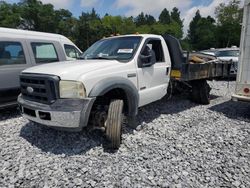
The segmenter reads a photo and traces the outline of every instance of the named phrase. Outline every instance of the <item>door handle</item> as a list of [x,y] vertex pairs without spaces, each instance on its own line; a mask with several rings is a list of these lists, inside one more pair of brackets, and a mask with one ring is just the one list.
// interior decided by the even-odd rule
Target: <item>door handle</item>
[[128,78],[135,77],[136,77],[136,73],[132,73],[127,75]]
[[168,66],[166,69],[166,75],[169,75],[169,72],[170,68]]

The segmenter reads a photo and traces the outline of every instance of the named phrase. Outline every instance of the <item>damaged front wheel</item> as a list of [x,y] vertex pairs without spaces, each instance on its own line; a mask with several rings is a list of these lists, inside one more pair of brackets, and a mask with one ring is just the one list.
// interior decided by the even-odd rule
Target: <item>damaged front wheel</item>
[[113,149],[117,149],[120,147],[121,141],[122,128],[123,118],[123,107],[124,105],[123,100],[121,100],[115,99],[117,100],[112,100],[109,106],[108,112],[107,119],[105,123],[105,130],[106,136],[108,140],[110,143],[110,148]]

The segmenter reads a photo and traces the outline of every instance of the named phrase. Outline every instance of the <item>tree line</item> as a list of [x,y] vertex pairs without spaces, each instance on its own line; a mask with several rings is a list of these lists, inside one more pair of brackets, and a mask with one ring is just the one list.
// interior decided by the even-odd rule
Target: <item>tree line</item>
[[211,47],[216,48],[235,45],[239,46],[242,17],[243,15],[239,0],[232,0],[227,4],[223,3],[218,6],[215,11],[216,17],[203,17],[198,10],[190,23],[187,35],[183,38],[184,34],[183,27],[184,20],[180,18],[181,13],[178,8],[174,7],[170,12],[167,8],[164,8],[157,19],[153,16],[142,12],[136,17],[132,17],[114,16],[107,14],[101,17],[93,8],[91,12],[82,12],[78,18],[74,17],[72,13],[69,10],[63,9],[56,10],[52,4],[44,4],[38,0],[22,0],[18,3],[11,4],[4,1],[0,1],[0,27],[18,28],[22,29],[39,31],[44,32],[59,33],[69,38],[83,50],[89,47],[91,44],[105,36],[109,36],[112,34],[132,34],[137,32],[141,33],[162,34],[168,33],[176,37],[181,40],[183,48],[187,50],[201,50],[211,48]]

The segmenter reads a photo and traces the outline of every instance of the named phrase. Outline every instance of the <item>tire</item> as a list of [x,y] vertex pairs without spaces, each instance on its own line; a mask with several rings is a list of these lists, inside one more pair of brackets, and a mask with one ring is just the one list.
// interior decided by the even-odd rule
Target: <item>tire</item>
[[193,85],[192,88],[191,97],[193,102],[200,104],[201,98],[200,100],[199,87],[197,85]]
[[210,87],[206,81],[207,80],[199,80],[192,83],[192,90],[191,94],[192,98],[193,101],[199,104],[201,104],[205,105],[210,104],[210,92],[211,88]]
[[122,126],[123,118],[123,106],[124,104],[122,100],[112,100],[109,106],[107,118],[106,123],[106,136],[109,142],[110,148],[111,149],[117,149],[120,147],[121,141]]
[[205,105],[210,104],[210,91],[211,89],[207,82],[204,80],[200,83],[200,104],[204,104]]
[[173,84],[171,80],[170,79],[167,90],[167,94],[165,96],[166,101],[167,100],[171,99],[173,92]]

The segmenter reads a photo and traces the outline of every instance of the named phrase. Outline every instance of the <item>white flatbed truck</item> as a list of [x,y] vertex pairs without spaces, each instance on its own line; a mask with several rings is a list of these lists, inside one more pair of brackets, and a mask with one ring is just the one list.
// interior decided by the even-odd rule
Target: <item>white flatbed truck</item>
[[[72,131],[79,131],[88,125],[104,130],[106,136],[110,142],[111,148],[115,149],[119,147],[121,142],[122,124],[124,116],[130,126],[135,124],[135,118],[138,112],[138,108],[163,98],[168,92],[169,83],[184,83],[189,86],[193,101],[202,104],[208,104],[210,88],[205,79],[211,79],[228,75],[230,69],[230,65],[214,59],[207,61],[202,61],[195,63],[195,58],[189,62],[189,55],[184,55],[180,47],[179,41],[173,37],[169,35],[160,36],[147,34],[148,35],[131,35],[117,36],[103,39],[98,41],[85,51],[80,60],[69,62],[48,64],[30,68],[23,71],[20,77],[21,93],[18,98],[18,102],[25,117],[31,121],[46,125],[55,128],[61,128]],[[206,60],[211,57],[205,57]]]

